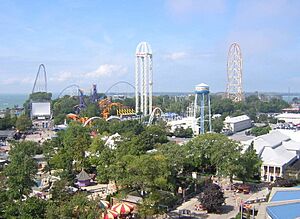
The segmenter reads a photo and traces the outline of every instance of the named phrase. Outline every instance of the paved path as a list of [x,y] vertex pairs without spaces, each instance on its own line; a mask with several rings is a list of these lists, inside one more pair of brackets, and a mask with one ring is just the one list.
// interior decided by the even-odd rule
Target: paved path
[[37,134],[33,134],[29,135],[26,136],[25,140],[28,140],[37,142],[41,142],[41,143],[46,140],[51,138],[54,134],[54,132],[50,130],[45,130],[41,131],[38,131]]
[[235,195],[233,191],[226,191],[224,192],[225,200],[225,205],[223,205],[221,209],[222,213],[223,214],[205,214],[204,212],[198,211],[195,210],[195,205],[199,205],[198,197],[194,197],[188,200],[178,207],[176,210],[172,211],[170,215],[174,218],[179,218],[179,210],[184,210],[182,209],[190,210],[192,214],[192,218],[200,218],[221,219],[228,219],[232,218],[236,216],[239,210],[238,206],[241,200],[245,201],[246,200],[252,195],[250,194],[247,195],[243,194],[237,194]]

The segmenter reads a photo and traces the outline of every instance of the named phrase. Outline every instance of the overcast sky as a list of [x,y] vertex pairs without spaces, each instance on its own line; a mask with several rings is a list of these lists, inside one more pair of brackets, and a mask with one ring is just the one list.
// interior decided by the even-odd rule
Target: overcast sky
[[226,71],[227,53],[231,43],[236,42],[240,45],[243,57],[243,82],[245,91],[272,91],[285,92],[290,88],[291,92],[300,92],[300,0],[244,0],[239,1],[211,0],[114,0],[99,1],[54,0],[48,1],[32,0],[0,0],[0,93],[27,93],[31,91],[39,64],[44,63],[47,70],[49,91],[56,92],[75,82],[87,91],[92,83],[96,83],[100,92],[104,91],[114,83],[121,80],[134,83],[135,48],[140,41],[147,41],[153,49],[154,91],[192,91],[195,85],[202,82],[209,84],[213,92],[224,91],[226,86]]

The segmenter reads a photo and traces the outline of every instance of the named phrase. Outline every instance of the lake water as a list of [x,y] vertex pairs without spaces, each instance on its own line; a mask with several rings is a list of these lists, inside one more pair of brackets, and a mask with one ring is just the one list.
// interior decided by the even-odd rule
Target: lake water
[[23,106],[23,104],[26,100],[28,98],[28,94],[0,94],[0,110],[3,109],[14,107],[15,105],[22,106]]

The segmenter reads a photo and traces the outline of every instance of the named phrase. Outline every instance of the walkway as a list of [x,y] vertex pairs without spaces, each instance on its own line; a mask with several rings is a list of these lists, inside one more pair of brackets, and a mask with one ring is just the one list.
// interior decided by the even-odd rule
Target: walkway
[[197,211],[195,209],[195,205],[197,205],[200,203],[197,196],[190,199],[183,203],[176,209],[169,214],[173,218],[184,218],[179,215],[180,210],[189,210],[191,213],[191,218],[199,218],[220,219],[228,219],[232,218],[236,216],[239,210],[239,204],[241,200],[245,201],[253,194],[237,194],[235,195],[233,191],[226,191],[224,192],[225,200],[225,205],[222,206],[221,210],[222,214],[206,214],[205,212]]

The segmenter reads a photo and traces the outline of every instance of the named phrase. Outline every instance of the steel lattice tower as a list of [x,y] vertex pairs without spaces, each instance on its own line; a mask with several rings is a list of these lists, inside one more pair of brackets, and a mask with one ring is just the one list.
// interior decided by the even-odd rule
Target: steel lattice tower
[[235,102],[242,101],[244,98],[243,94],[242,81],[242,56],[240,47],[237,43],[233,43],[229,48],[227,66],[227,80],[228,78],[226,93],[227,98],[231,99]]
[[152,99],[153,85],[152,76],[153,72],[152,67],[152,50],[150,46],[147,42],[143,42],[139,43],[136,49],[136,53],[135,74],[135,88],[136,108],[135,106],[136,113],[140,112],[144,115],[148,115],[151,114],[152,110]]

